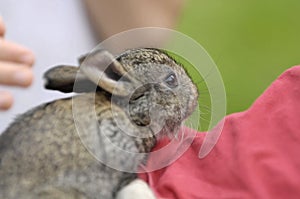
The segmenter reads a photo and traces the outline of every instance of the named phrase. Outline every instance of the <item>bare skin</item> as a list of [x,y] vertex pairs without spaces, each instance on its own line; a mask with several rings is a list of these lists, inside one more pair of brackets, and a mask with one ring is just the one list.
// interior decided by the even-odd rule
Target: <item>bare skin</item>
[[[129,0],[125,1],[121,0],[117,1],[97,0],[85,0],[85,4],[92,23],[95,30],[100,39],[103,40],[114,34],[130,29],[150,26],[168,28],[174,28],[184,4],[185,0],[166,0],[162,1],[158,0]],[[33,80],[33,74],[32,67],[35,58],[32,51],[20,45],[5,39],[5,25],[0,15],[0,85],[6,85],[20,87],[26,87],[30,86]],[[0,111],[7,110],[13,105],[13,95],[8,91],[4,90],[0,90]],[[162,40],[164,40],[164,35],[162,35]]]
[[87,0],[83,2],[85,2],[92,22],[97,32],[101,37],[101,39],[105,39],[114,34],[134,28],[148,27],[152,27],[173,28],[175,27],[185,2],[185,0],[163,0],[165,1],[157,0],[129,0],[125,1],[121,0],[114,1],[100,0]]
[[[35,59],[33,53],[28,49],[20,45],[10,41],[8,41],[4,38],[5,34],[5,26],[3,21],[0,16],[0,85],[4,85],[22,87],[26,87],[30,86],[33,80],[33,74],[31,66],[33,65]],[[12,106],[13,102],[13,98],[12,94],[8,91],[4,91],[0,90],[0,110],[7,110]]]

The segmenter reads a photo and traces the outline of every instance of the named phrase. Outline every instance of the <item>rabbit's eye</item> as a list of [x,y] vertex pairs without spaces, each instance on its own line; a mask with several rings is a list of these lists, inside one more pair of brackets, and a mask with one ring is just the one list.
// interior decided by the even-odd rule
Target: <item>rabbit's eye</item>
[[165,81],[168,86],[168,87],[173,88],[177,86],[178,86],[178,84],[176,76],[174,73],[169,74],[166,78]]

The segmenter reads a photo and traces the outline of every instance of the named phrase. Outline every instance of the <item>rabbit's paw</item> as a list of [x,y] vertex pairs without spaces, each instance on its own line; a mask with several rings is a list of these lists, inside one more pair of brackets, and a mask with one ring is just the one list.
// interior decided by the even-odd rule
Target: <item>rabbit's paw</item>
[[156,199],[153,193],[147,184],[143,180],[137,179],[135,180],[126,186],[121,189],[118,193],[116,199],[142,199],[140,198],[147,199]]

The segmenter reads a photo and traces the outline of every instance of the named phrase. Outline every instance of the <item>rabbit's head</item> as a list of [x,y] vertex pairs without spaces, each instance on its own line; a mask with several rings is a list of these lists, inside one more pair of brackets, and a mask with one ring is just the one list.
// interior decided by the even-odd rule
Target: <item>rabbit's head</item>
[[[161,123],[163,132],[167,134],[177,131],[182,121],[192,113],[196,106],[198,96],[197,89],[182,67],[163,51],[156,49],[141,48],[128,50],[123,53],[116,58],[108,52],[104,50],[97,50],[91,53],[83,59],[79,70],[75,67],[62,66],[52,69],[45,74],[46,82],[46,88],[68,92],[89,92],[102,89],[113,95],[112,100],[121,107],[127,109],[132,121],[139,126],[145,126],[150,125],[153,121]],[[72,89],[76,77],[77,85]],[[66,71],[69,74],[63,75]],[[93,84],[98,86],[90,86]],[[54,75],[58,73],[61,75]]]

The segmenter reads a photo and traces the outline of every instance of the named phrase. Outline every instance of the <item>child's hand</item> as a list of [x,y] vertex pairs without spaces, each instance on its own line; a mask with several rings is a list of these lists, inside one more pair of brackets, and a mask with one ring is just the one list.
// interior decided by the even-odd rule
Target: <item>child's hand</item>
[[[1,17],[0,18],[0,85],[6,85],[23,87],[27,87],[32,84],[33,79],[33,75],[31,66],[33,65],[34,61],[34,56],[32,52],[24,47],[12,42],[8,41],[4,39],[5,27]],[[0,110],[7,110],[12,106],[13,102],[13,98],[10,92],[6,91],[0,91]]]

